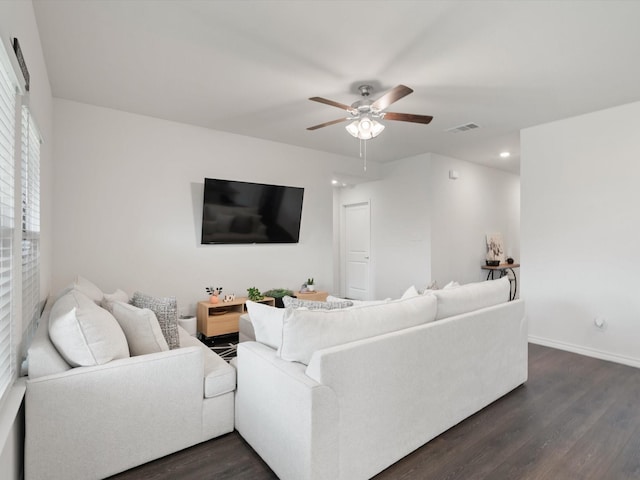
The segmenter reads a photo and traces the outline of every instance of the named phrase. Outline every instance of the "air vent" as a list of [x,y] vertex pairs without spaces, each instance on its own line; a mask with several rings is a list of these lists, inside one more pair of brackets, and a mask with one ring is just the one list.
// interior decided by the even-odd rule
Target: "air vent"
[[479,125],[478,125],[474,123],[469,123],[454,127],[453,127],[444,131],[449,132],[456,133],[460,132],[464,132],[475,129],[479,128]]

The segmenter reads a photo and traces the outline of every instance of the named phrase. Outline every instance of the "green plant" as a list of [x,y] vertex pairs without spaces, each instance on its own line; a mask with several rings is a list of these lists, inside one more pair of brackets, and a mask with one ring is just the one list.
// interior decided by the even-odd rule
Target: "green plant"
[[314,285],[314,278],[309,278],[306,283],[308,285]]
[[248,295],[248,299],[252,301],[259,301],[263,299],[265,297],[261,294],[260,290],[255,287],[251,287],[247,289]]
[[293,291],[292,291],[288,289],[280,288],[275,288],[277,289],[273,289],[263,292],[263,295],[269,297],[278,298],[282,298],[285,296],[293,296]]

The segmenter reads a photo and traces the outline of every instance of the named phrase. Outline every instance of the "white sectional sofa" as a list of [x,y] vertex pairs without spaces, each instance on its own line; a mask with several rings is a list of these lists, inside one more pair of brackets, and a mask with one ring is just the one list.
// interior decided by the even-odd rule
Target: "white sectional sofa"
[[[98,364],[91,366],[71,366],[68,359],[75,361],[82,351],[65,351],[66,358],[59,352],[50,335],[60,335],[60,331],[48,328],[52,307],[48,304],[29,351],[29,375],[26,394],[25,480],[80,480],[101,479],[234,430],[234,391],[236,383],[235,369],[178,326],[179,348],[151,353],[134,355],[136,347],[129,340],[129,350],[110,360],[104,356],[115,341],[101,339],[90,346]],[[95,335],[98,327],[87,320],[93,315],[105,317],[99,306],[77,293],[66,299],[78,305],[61,313],[66,320],[83,317],[83,335]],[[63,340],[68,340],[71,336],[67,330]]]
[[[523,300],[509,301],[509,282],[506,278],[431,293],[428,300],[421,296],[375,305],[354,307],[346,310],[323,312],[292,310],[283,313],[279,328],[265,337],[265,322],[250,311],[258,341],[239,343],[237,360],[236,429],[282,480],[358,480],[372,477],[422,445],[525,382],[527,378],[527,326]],[[277,319],[278,313],[267,312],[266,318]]]

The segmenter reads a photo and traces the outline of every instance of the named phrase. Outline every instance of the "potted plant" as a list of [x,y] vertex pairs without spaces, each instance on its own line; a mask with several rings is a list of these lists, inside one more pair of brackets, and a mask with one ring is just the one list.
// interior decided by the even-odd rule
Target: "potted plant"
[[311,292],[315,291],[314,278],[310,278],[307,280],[306,287],[307,285],[307,290]]
[[272,297],[275,299],[275,306],[279,308],[284,308],[283,299],[284,296],[293,296],[293,291],[288,289],[280,288],[275,288],[277,289],[272,289],[262,293],[265,295],[263,296]]
[[265,295],[261,294],[260,290],[255,287],[251,287],[247,289],[248,295],[248,299],[252,301],[257,302],[263,299]]

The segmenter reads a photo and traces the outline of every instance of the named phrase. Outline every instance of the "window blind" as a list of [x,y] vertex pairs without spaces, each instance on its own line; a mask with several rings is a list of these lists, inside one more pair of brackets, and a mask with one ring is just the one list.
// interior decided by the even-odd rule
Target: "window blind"
[[[13,300],[13,239],[15,227],[15,161],[14,157],[16,106],[16,94],[15,85],[9,72],[6,62],[0,61],[0,398],[12,383],[15,370],[15,358],[13,350],[14,309]],[[0,60],[7,60],[3,48],[0,53],[4,57]]]
[[39,312],[38,307],[40,295],[40,165],[40,136],[34,120],[27,107],[23,105],[22,110],[21,145],[21,175],[22,251],[22,324],[25,329],[24,333],[28,343],[34,334],[39,318]]

